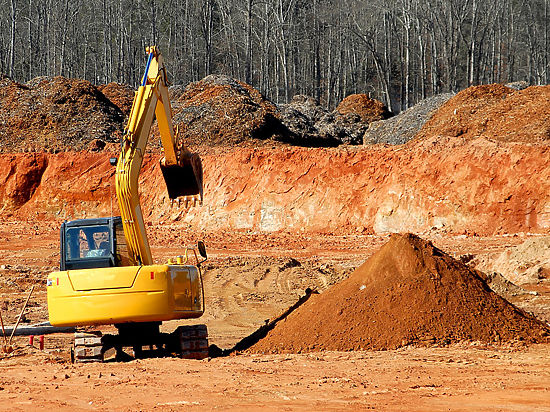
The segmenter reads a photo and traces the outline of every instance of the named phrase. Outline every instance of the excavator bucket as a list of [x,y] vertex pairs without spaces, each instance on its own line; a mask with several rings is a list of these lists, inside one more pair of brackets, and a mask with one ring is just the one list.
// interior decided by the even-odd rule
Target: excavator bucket
[[203,192],[203,178],[202,163],[199,155],[190,153],[186,156],[181,158],[178,165],[164,165],[164,158],[160,164],[163,175],[167,188],[168,194],[170,199],[176,199],[180,197],[197,198],[202,202]]

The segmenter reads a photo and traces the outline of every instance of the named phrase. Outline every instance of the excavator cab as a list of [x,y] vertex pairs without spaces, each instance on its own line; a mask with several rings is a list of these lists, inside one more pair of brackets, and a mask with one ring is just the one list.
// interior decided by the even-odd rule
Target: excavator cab
[[126,243],[123,232],[121,217],[113,217],[89,219],[82,219],[63,223],[60,232],[60,271],[79,269],[100,268],[120,266],[125,266],[129,264],[127,256],[125,259]]

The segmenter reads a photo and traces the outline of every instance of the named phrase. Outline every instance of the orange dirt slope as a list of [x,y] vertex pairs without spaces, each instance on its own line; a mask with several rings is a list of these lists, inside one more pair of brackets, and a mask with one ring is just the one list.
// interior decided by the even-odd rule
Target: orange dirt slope
[[[547,233],[550,229],[550,151],[547,146],[512,144],[503,145],[482,140],[476,140],[460,146],[434,150],[429,147],[376,147],[353,150],[291,148],[253,149],[237,147],[202,153],[205,175],[205,204],[192,209],[170,204],[158,165],[159,155],[146,156],[140,179],[142,202],[146,219],[153,222],[176,221],[195,229],[276,232],[380,233],[409,231],[420,233],[434,228],[445,232],[485,235],[504,233],[531,232]],[[108,163],[110,153],[70,152],[55,154],[5,154],[0,157],[0,193],[5,193],[0,202],[0,209],[14,214],[18,218],[39,217],[43,219],[76,218],[109,215],[112,203],[116,214],[114,170]]]

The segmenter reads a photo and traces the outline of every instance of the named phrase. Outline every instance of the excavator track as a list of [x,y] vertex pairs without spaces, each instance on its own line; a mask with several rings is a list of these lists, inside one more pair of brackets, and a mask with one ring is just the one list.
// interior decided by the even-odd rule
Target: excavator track
[[206,359],[209,355],[207,325],[180,326],[171,334],[158,332],[158,325],[141,328],[137,327],[127,327],[119,328],[119,334],[103,334],[99,331],[76,332],[74,338],[74,342],[71,352],[71,359],[73,363],[102,362],[114,356],[114,360],[123,361],[154,357],[161,357],[176,356],[186,359]]
[[102,334],[99,330],[94,332],[76,332],[74,336],[74,342],[71,351],[71,359],[73,363],[78,362],[102,362],[104,358],[104,355],[102,339]]

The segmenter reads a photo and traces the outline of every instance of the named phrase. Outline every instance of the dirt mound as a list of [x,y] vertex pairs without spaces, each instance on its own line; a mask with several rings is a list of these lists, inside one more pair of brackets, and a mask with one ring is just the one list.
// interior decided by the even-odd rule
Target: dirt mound
[[282,123],[291,131],[291,142],[299,145],[332,147],[341,144],[351,144],[355,145],[362,144],[364,134],[371,122],[387,118],[391,115],[383,104],[363,94],[354,94],[344,99],[335,110],[331,112],[316,104],[313,98],[303,95],[296,95],[289,104],[280,105]]
[[445,93],[422,100],[412,107],[405,111],[395,116],[385,120],[381,120],[370,123],[369,127],[363,137],[363,144],[375,144],[379,143],[392,144],[403,144],[415,137],[425,123],[429,120],[433,113],[441,107],[447,101],[455,95],[451,93]]
[[125,116],[129,115],[131,110],[135,92],[135,90],[129,85],[112,82],[105,85],[99,85],[97,88],[116,106],[120,109]]
[[285,130],[278,117],[278,111],[275,105],[265,98],[260,92],[249,85],[226,76],[220,75],[210,75],[200,81],[189,84],[182,93],[179,87],[171,88],[171,95],[173,99],[174,121],[179,127],[187,144],[226,145],[240,143],[252,138],[265,140],[270,138],[281,139],[285,134]]
[[497,272],[501,274],[508,280],[518,284],[522,284],[537,283],[546,280],[550,280],[550,237],[546,236],[542,237],[529,239],[519,245],[509,249],[494,258],[476,258],[472,263],[480,270],[488,272]]
[[53,150],[76,150],[85,149],[89,142],[95,139],[116,142],[122,129],[123,116],[120,110],[112,103],[88,81],[59,77],[38,77],[24,85],[6,78],[0,80],[0,148],[11,151],[19,151],[40,149]]
[[359,349],[378,350],[392,349],[409,344],[447,344],[460,341],[507,342],[515,340],[530,342],[541,342],[550,332],[549,327],[533,317],[523,312],[493,292],[476,272],[415,235],[396,235],[391,237],[389,242],[363,264],[346,280],[332,287],[322,294],[314,296],[280,323],[262,340],[252,347],[250,351],[271,353],[325,350],[355,350]]
[[418,135],[419,140],[436,136],[457,137],[469,140],[483,137],[499,141],[514,142],[526,142],[530,143],[550,140],[550,86],[534,86],[521,90],[517,90],[498,84],[474,86],[464,90],[459,93],[440,108],[424,126]]
[[343,99],[337,107],[335,111],[342,115],[353,114],[359,115],[361,121],[369,123],[389,118],[391,114],[383,103],[374,99],[369,98],[366,94],[352,94]]

